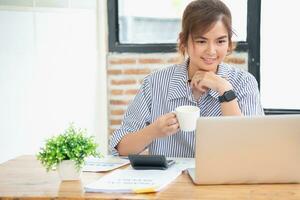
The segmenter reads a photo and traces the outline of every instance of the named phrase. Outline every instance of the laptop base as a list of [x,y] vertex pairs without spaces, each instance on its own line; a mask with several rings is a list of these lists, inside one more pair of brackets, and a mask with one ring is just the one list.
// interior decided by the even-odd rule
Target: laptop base
[[194,184],[196,184],[195,179],[195,168],[188,168],[186,169],[188,173]]

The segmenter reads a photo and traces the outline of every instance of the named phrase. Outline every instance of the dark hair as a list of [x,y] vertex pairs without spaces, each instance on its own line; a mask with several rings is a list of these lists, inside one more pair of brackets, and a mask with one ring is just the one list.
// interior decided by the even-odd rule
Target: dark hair
[[215,23],[220,20],[222,21],[228,32],[229,46],[229,51],[232,51],[233,46],[231,38],[233,33],[232,28],[232,22],[231,13],[229,9],[222,1],[218,0],[195,0],[188,4],[184,11],[182,19],[182,27],[179,36],[178,50],[184,57],[185,53],[185,48],[187,45],[189,35],[194,33],[203,34],[210,30]]

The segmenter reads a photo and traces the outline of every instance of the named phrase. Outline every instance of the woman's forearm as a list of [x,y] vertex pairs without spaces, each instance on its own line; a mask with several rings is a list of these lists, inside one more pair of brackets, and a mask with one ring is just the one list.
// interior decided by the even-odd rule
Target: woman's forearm
[[126,156],[129,154],[137,154],[143,151],[156,137],[155,133],[155,129],[153,126],[153,124],[150,125],[136,132],[131,133],[127,134],[124,136],[116,147],[116,148],[121,156]]
[[238,104],[237,99],[235,99],[229,102],[225,102],[221,103],[221,108],[222,116],[241,116],[243,115]]

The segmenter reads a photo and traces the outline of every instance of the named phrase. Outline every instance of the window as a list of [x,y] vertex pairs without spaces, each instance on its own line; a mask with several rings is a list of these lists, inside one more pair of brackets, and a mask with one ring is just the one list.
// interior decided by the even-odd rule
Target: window
[[261,32],[262,41],[261,42],[261,89],[262,103],[268,113],[300,113],[300,94],[299,90],[300,80],[299,76],[300,68],[298,59],[299,57],[299,49],[300,43],[298,38],[300,34],[299,28],[297,26],[300,15],[298,11],[298,2],[291,0],[287,0],[284,4],[277,2],[262,1]]
[[[148,1],[132,0],[119,0],[118,3],[119,39],[120,43],[127,44],[134,43],[138,44],[157,43],[176,43],[181,24],[181,18],[185,7],[192,0],[171,0],[167,1],[155,0]],[[236,0],[225,0],[226,4],[230,7],[233,15],[233,26],[237,37],[232,38],[236,41],[246,41],[247,19],[247,0],[240,0],[239,4],[236,4]]]
[[[109,26],[109,47],[110,51],[115,52],[175,52],[178,35],[180,30],[182,13],[186,5],[192,0],[168,0],[164,1],[156,0],[147,1],[133,0],[108,0]],[[237,5],[236,0],[223,0],[231,9],[233,17],[233,27],[236,34],[233,39],[236,42],[238,42],[237,49],[239,51],[248,51],[247,30],[247,22],[249,18],[248,10],[250,2],[251,1],[241,0]],[[250,23],[255,21],[257,17],[256,12],[250,12],[252,19]]]

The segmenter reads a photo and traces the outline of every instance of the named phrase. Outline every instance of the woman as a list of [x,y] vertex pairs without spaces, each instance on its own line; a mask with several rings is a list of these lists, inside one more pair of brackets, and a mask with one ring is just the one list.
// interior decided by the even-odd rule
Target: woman
[[183,14],[182,21],[182,30],[179,36],[179,42],[178,46],[179,52],[187,58],[184,63],[171,66],[155,72],[146,77],[137,95],[129,106],[124,118],[122,126],[113,133],[110,143],[111,150],[114,154],[118,153],[120,155],[137,154],[148,148],[150,154],[156,154],[165,155],[171,157],[194,157],[195,145],[195,132],[186,132],[180,131],[176,115],[172,112],[176,107],[184,105],[192,105],[200,107],[200,116],[231,116],[254,115],[263,115],[263,110],[261,106],[257,82],[253,76],[247,72],[222,63],[226,55],[232,51],[232,21],[230,11],[226,5],[219,0],[194,0],[186,8]]

